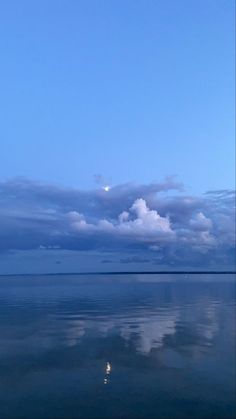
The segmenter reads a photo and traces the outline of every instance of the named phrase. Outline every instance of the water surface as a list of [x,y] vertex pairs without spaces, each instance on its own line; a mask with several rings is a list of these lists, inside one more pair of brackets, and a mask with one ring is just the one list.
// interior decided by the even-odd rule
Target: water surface
[[109,277],[95,276],[37,276],[0,277],[0,418],[128,418],[235,418],[235,316],[236,303],[235,294],[235,279],[233,275],[130,275]]

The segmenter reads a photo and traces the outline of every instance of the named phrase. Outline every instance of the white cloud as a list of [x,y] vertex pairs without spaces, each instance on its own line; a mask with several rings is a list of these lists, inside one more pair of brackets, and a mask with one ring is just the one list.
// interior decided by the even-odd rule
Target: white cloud
[[156,210],[150,210],[147,206],[146,201],[141,198],[136,200],[130,209],[131,212],[135,213],[137,217],[133,220],[129,221],[124,221],[120,224],[120,228],[125,231],[126,230],[132,230],[135,234],[152,233],[154,234],[159,233],[173,233],[171,228],[169,219],[166,217],[161,217]]
[[119,216],[119,219],[120,223],[127,221],[129,218],[129,213],[127,211],[123,211]]
[[77,231],[91,231],[117,234],[120,236],[126,236],[135,237],[145,241],[151,239],[153,240],[160,239],[166,236],[175,235],[171,228],[169,219],[166,217],[161,217],[156,210],[151,210],[148,208],[145,200],[140,198],[135,201],[128,212],[124,211],[119,215],[118,219],[112,222],[105,219],[100,220],[95,224],[87,223],[83,215],[75,212],[74,211],[67,214],[67,216],[73,228]]

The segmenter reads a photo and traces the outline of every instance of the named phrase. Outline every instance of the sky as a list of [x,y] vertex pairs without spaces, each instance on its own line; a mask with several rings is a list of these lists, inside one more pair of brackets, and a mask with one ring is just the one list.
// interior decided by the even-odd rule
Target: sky
[[1,122],[0,129],[1,154],[0,177],[0,273],[106,270],[151,269],[174,267],[234,267],[234,240],[235,138],[234,131],[235,93],[234,30],[234,0],[96,1],[37,0],[33,1],[2,0],[0,7],[0,46],[1,50],[0,105]]

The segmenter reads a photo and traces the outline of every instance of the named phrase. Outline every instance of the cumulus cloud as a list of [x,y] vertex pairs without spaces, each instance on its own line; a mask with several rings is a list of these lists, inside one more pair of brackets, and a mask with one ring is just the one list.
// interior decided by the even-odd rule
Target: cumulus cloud
[[83,215],[74,211],[67,214],[68,218],[71,222],[72,228],[79,232],[84,231],[91,232],[108,233],[120,236],[125,236],[145,241],[159,240],[174,233],[171,228],[169,219],[165,217],[161,217],[156,210],[150,210],[147,206],[147,202],[141,198],[136,200],[131,207],[129,212],[125,211],[118,216],[118,219],[113,222],[105,219],[99,220],[96,224],[88,223]]
[[[47,249],[93,250],[103,251],[108,250],[116,253],[119,249],[140,252],[139,258],[145,252],[150,252],[152,258],[156,253],[156,259],[170,265],[195,264],[204,263],[212,266],[216,261],[225,265],[234,263],[235,233],[235,198],[234,191],[227,190],[221,191],[211,191],[200,197],[183,195],[182,185],[171,178],[167,178],[164,182],[145,185],[137,185],[129,183],[114,186],[107,192],[100,188],[87,191],[42,184],[23,179],[15,179],[0,183],[0,250],[5,252],[14,249],[37,249],[41,246]],[[165,193],[172,190],[171,195]]]

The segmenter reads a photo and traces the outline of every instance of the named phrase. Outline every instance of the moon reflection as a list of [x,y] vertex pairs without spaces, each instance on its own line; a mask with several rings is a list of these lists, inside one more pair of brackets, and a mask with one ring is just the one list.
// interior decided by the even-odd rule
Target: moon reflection
[[111,372],[111,364],[110,362],[106,362],[105,373],[104,381],[104,385],[108,384],[109,382],[109,376]]

